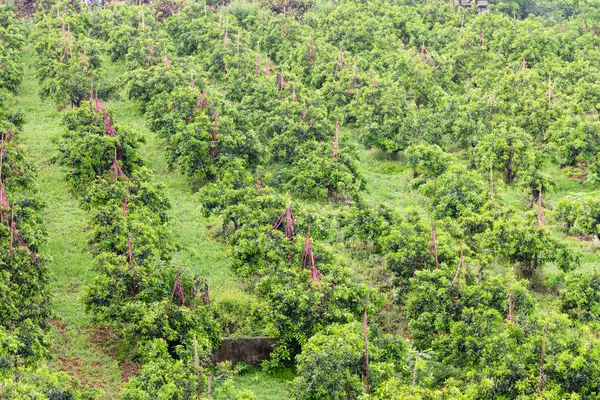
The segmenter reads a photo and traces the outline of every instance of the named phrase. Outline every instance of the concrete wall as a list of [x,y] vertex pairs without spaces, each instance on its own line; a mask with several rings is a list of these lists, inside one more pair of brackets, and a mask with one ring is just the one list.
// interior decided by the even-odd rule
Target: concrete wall
[[226,361],[236,362],[241,361],[249,365],[257,366],[264,360],[268,359],[273,347],[279,340],[275,338],[265,337],[242,337],[240,338],[223,338],[221,345],[215,352],[212,358],[215,363]]

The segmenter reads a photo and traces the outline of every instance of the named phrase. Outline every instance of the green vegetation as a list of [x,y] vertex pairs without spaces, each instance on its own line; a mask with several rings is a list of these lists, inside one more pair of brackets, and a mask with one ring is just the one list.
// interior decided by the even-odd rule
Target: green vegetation
[[[0,382],[7,398],[74,399],[464,399],[596,399],[600,390],[600,361],[598,276],[600,133],[598,93],[600,18],[596,1],[492,1],[486,14],[445,1],[235,2],[220,4],[164,0],[143,5],[40,2],[30,20],[19,20],[9,5],[0,7],[0,243]],[[212,356],[224,337],[267,336],[279,338],[269,357],[258,366],[213,362]]]

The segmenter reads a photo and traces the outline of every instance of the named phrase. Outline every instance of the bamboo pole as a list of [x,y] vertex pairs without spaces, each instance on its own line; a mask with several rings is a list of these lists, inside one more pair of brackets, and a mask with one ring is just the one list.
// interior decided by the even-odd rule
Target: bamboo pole
[[209,372],[208,375],[208,380],[207,395],[207,399],[210,400],[211,400],[212,390],[212,380],[213,378],[212,373]]
[[493,161],[490,157],[490,172],[489,170],[490,178],[490,197],[493,201],[494,197],[494,193],[493,174]]
[[339,121],[336,121],[335,132],[334,130],[333,148],[332,159],[334,162],[337,161],[338,156],[339,134]]
[[365,344],[365,363],[364,386],[364,391],[366,394],[370,394],[370,379],[369,356],[369,352],[368,329],[368,308],[370,297],[370,293],[368,293],[367,296],[365,307],[363,325],[363,336]]
[[197,393],[198,399],[201,399],[202,391],[202,383],[200,377],[199,360],[198,353],[198,349],[197,338],[195,334],[193,338],[194,352],[194,361],[195,371],[197,379],[198,388],[197,389]]
[[542,188],[543,190],[542,184],[539,185],[538,202],[538,228],[540,228],[544,226],[543,202],[542,197]]
[[544,386],[543,380],[544,378],[544,363],[546,347],[547,324],[544,324],[544,328],[542,342],[541,353],[540,366],[538,382],[538,386],[537,390],[539,395],[541,396]]
[[14,203],[12,207],[11,205],[11,211],[10,230],[10,253],[11,255],[13,254],[13,250],[14,232]]

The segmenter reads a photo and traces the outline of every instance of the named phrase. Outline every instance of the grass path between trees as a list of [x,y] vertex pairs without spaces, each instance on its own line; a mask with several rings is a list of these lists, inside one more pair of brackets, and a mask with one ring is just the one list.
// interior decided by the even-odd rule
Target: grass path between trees
[[34,64],[34,51],[29,47],[24,50],[25,71],[23,84],[16,100],[18,109],[25,114],[26,121],[19,139],[29,154],[30,159],[37,169],[37,181],[38,195],[46,204],[42,214],[48,234],[48,240],[39,253],[49,259],[50,286],[53,297],[53,316],[50,322],[53,326],[50,337],[52,359],[47,362],[52,369],[64,371],[84,386],[103,390],[107,392],[106,400],[115,398],[123,376],[119,363],[106,346],[103,331],[91,325],[91,317],[86,313],[82,299],[84,286],[93,280],[93,258],[89,251],[86,213],[79,207],[78,201],[69,190],[64,173],[58,165],[51,163],[57,152],[56,140],[60,135],[61,129],[59,125],[61,117],[54,104],[40,100]]

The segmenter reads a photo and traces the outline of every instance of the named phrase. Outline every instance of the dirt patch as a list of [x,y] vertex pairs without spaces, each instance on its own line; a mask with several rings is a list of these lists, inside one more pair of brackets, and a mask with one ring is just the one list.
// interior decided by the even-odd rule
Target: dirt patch
[[[105,326],[100,326],[89,329],[90,337],[90,342],[98,346],[102,352],[114,360],[116,360],[118,355],[117,344],[123,338],[119,333],[114,331],[111,327]],[[118,364],[122,374],[121,382],[128,382],[130,378],[138,374],[140,367],[138,364],[130,360],[126,360]]]
[[569,234],[570,237],[573,237],[578,239],[582,241],[588,242],[592,242],[597,243],[598,241],[598,239],[593,235],[583,235]]
[[67,330],[67,325],[60,320],[56,319],[54,319],[48,321],[50,325],[51,325],[57,329],[61,335],[65,335],[65,334]]
[[64,372],[74,380],[73,384],[78,387],[81,386],[89,388],[98,389],[105,391],[109,384],[106,381],[102,380],[96,369],[102,367],[104,363],[98,362],[94,362],[90,365],[87,365],[78,358],[71,358],[59,355],[58,358],[59,367],[60,371]]
[[114,335],[111,328],[105,326],[103,327],[98,327],[92,328],[90,341],[97,345],[105,345],[111,342]]
[[122,373],[122,382],[128,382],[130,379],[138,374],[140,367],[140,366],[132,361],[128,360],[120,364],[120,368]]
[[100,348],[102,352],[113,359],[117,359],[118,353],[118,342],[123,338],[119,333],[114,331],[111,327],[105,326],[98,326],[98,327],[89,328],[90,342],[96,345]]
[[114,360],[120,359],[119,343],[123,338],[123,336],[108,326],[98,326],[93,328],[89,328],[87,331],[90,336],[90,342],[96,345],[106,355]]
[[166,19],[172,15],[177,13],[179,9],[179,5],[176,3],[168,1],[163,1],[165,2],[160,3],[155,7],[155,11],[156,17],[159,22],[163,22]]

